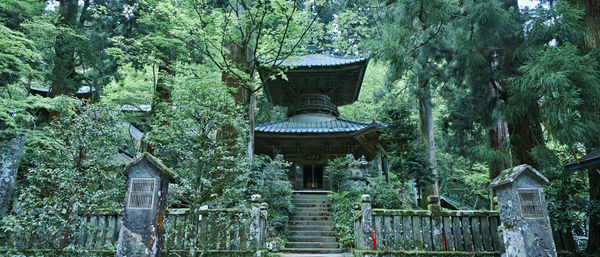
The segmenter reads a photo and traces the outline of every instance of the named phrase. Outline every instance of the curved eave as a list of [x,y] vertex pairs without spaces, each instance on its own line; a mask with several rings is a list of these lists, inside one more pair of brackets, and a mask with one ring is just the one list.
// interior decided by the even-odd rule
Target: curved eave
[[371,56],[344,57],[331,55],[321,54],[305,54],[307,55],[295,56],[290,57],[285,60],[265,61],[258,61],[263,63],[267,63],[271,65],[276,65],[280,67],[300,68],[303,67],[333,67],[363,62],[369,60]]
[[289,119],[285,119],[269,123],[257,124],[254,129],[255,135],[263,134],[266,135],[303,135],[301,136],[310,135],[342,135],[346,134],[350,136],[354,136],[370,129],[380,127],[380,125],[374,122],[369,124],[340,119],[332,120],[332,121],[308,123],[296,122],[290,121]]
[[566,166],[570,171],[575,171],[594,168],[600,167],[600,147],[597,148],[593,150],[585,156],[577,161],[568,163]]

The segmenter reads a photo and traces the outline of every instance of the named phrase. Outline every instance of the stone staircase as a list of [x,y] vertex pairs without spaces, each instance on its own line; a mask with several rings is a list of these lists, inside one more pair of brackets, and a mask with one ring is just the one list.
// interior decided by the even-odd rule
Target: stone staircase
[[322,254],[339,253],[341,252],[331,227],[331,203],[328,195],[328,191],[295,191],[293,197],[293,203],[295,207],[294,213],[290,221],[290,228],[291,236],[286,245],[286,251],[290,253],[311,253]]

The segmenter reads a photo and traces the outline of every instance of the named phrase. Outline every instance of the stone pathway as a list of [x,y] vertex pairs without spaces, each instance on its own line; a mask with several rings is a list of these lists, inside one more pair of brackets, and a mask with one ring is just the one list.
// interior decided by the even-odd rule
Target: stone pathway
[[337,254],[286,254],[280,255],[283,257],[352,257],[352,254],[350,253],[339,253]]

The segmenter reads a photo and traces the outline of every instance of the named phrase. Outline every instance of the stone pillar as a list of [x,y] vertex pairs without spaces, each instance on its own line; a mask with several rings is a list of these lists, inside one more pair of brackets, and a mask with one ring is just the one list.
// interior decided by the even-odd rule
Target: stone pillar
[[250,231],[249,237],[251,249],[258,250],[260,247],[260,239],[261,235],[260,231],[261,223],[260,217],[261,213],[260,207],[261,195],[259,194],[255,194],[251,196],[251,208],[250,212],[251,216]]
[[443,222],[441,212],[440,200],[439,196],[433,195],[429,195],[427,198],[428,205],[428,209],[432,214],[431,220],[432,244],[434,250],[439,251],[444,250],[442,242],[444,242],[443,233]]
[[25,141],[25,134],[20,133],[0,131],[0,214],[9,212],[13,204],[14,200],[13,194],[15,187],[17,173],[23,150]]
[[119,257],[142,256],[151,257],[160,256],[163,245],[163,239],[164,229],[163,224],[166,213],[168,189],[169,182],[173,180],[173,173],[156,158],[147,152],[124,169],[127,176],[127,188],[124,203],[123,217],[118,238],[116,256]]
[[260,212],[259,221],[260,219],[259,228],[259,245],[258,243],[259,249],[265,249],[266,247],[266,241],[267,237],[266,233],[267,223],[267,219],[268,211],[267,213],[268,205],[265,201],[260,204]]
[[[364,249],[364,235],[362,232],[361,224],[361,220],[354,219],[354,247],[357,249]],[[357,204],[353,205],[352,217],[356,217],[356,214],[361,210],[361,206]]]
[[542,184],[549,182],[545,177],[529,165],[523,164],[503,171],[491,182],[490,187],[496,190],[500,219],[501,223],[498,230],[502,232],[503,243],[505,247],[505,253],[507,257],[536,256],[557,256],[555,245],[549,219],[547,207],[543,191]]
[[372,218],[371,199],[370,195],[366,194],[362,194],[361,199],[362,205],[361,203],[362,216],[361,220],[363,236],[364,240],[364,247],[368,250],[373,249],[373,239],[372,237],[373,233]]

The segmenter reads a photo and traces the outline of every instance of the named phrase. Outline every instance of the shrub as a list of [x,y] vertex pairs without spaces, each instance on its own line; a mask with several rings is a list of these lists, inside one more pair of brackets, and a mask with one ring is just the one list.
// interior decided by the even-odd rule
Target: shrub
[[349,169],[350,160],[347,158],[341,157],[337,158],[328,160],[327,166],[325,168],[325,174],[329,179],[332,185],[332,191],[339,191],[342,185],[349,179],[351,175],[351,171]]
[[[52,109],[56,115],[53,120],[45,129],[45,141],[33,146],[33,157],[35,161],[25,175],[26,179],[19,189],[19,200],[12,213],[2,220],[1,229],[4,234],[11,233],[25,237],[22,242],[16,241],[14,247],[32,247],[65,249],[72,243],[85,218],[85,214],[100,207],[113,208],[120,206],[125,187],[124,175],[115,159],[119,144],[124,138],[117,117],[118,112],[103,104],[86,104],[73,98],[59,97]],[[17,245],[24,243],[31,245]]]
[[292,187],[286,175],[286,170],[289,166],[289,163],[285,162],[280,154],[274,158],[263,156],[256,156],[253,161],[252,171],[250,174],[249,194],[261,194],[262,200],[268,204],[269,224],[270,224],[268,233],[272,236],[282,236],[287,234],[289,217],[293,211],[292,196]]
[[[328,162],[326,169],[331,178],[332,174],[337,181],[333,184],[337,186],[332,194],[333,228],[342,248],[349,248],[353,246],[354,240],[354,233],[353,228],[354,216],[353,209],[354,205],[360,205],[360,199],[362,194],[367,194],[371,195],[373,208],[381,208],[394,209],[409,208],[410,197],[407,190],[401,190],[405,188],[402,183],[396,180],[387,183],[382,176],[373,177],[368,179],[369,186],[357,187],[350,183],[343,183],[349,180],[350,176],[350,171],[348,168],[348,159],[344,158],[338,158]],[[340,183],[350,185],[345,187],[339,187]],[[370,172],[370,174],[379,174],[376,172]]]

